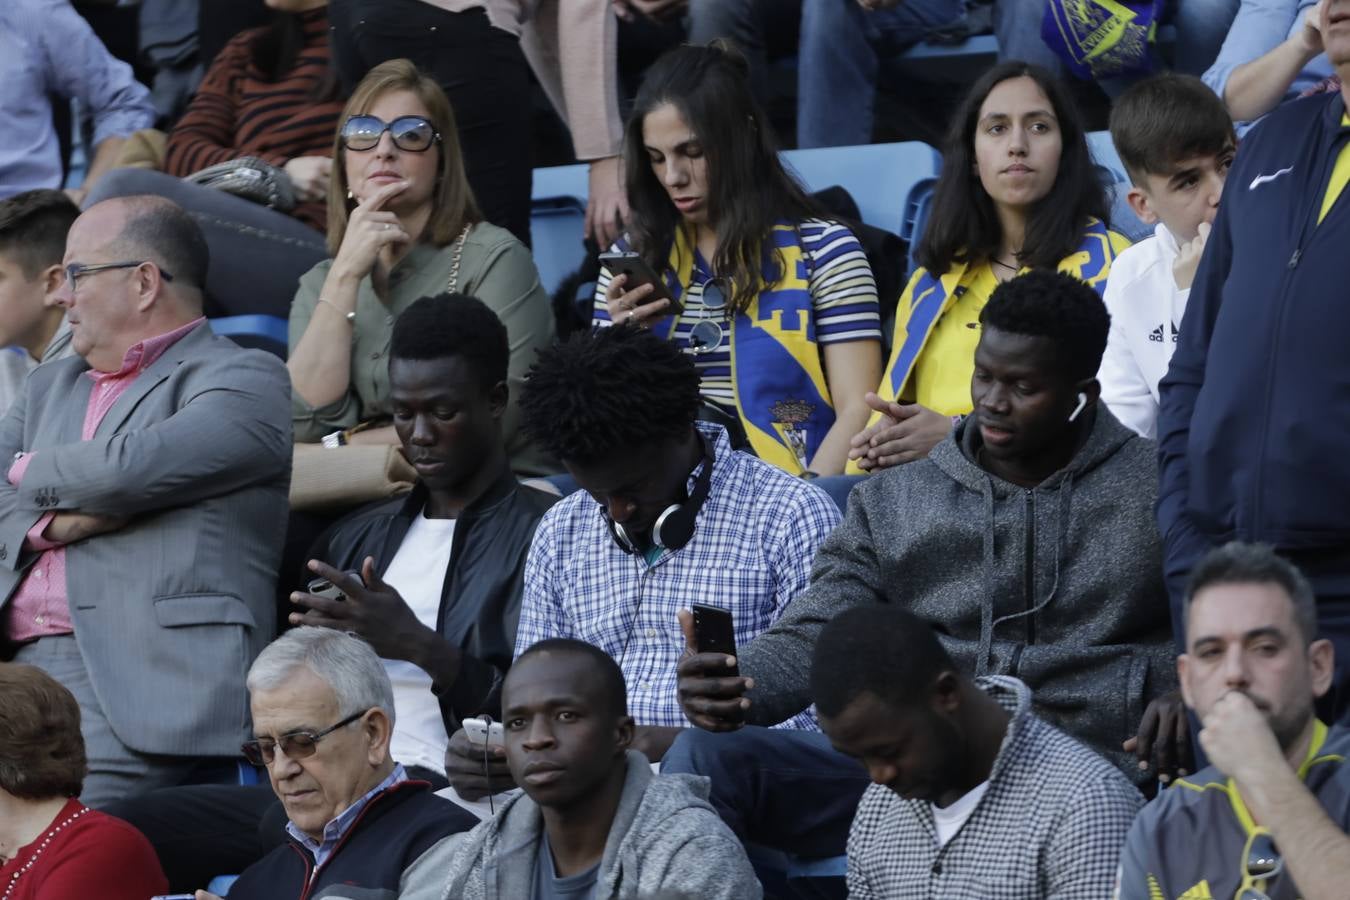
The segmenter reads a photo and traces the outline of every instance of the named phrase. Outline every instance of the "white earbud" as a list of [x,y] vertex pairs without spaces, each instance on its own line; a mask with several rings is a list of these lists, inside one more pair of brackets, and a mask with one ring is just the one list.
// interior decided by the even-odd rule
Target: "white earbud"
[[1068,422],[1073,423],[1086,407],[1088,401],[1088,397],[1086,393],[1080,392],[1078,395],[1078,401],[1077,405],[1068,418]]

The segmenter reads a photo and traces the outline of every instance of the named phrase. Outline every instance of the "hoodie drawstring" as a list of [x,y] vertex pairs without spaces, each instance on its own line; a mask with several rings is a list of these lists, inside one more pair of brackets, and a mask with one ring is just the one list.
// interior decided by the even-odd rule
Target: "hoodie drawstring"
[[[1030,608],[1003,616],[990,622],[994,592],[993,575],[993,506],[992,485],[986,477],[986,509],[989,520],[989,525],[984,538],[987,599],[982,608],[981,634],[977,674],[986,674],[991,662],[993,632],[1000,624],[1015,619],[1034,615],[1046,608],[1056,595],[1061,572],[1061,563],[1067,541],[1069,515],[1074,483],[1073,472],[1067,472],[1060,486],[1057,507],[1056,535],[1053,544],[1054,548],[1052,584],[1046,596]],[[1029,526],[1035,528],[1034,519]]]
[[994,623],[993,618],[993,604],[997,589],[995,573],[995,504],[992,480],[986,475],[982,479],[981,492],[984,502],[987,525],[983,537],[983,565],[985,586],[984,599],[981,605],[981,623],[979,647],[976,662],[976,676],[987,675],[991,654]]

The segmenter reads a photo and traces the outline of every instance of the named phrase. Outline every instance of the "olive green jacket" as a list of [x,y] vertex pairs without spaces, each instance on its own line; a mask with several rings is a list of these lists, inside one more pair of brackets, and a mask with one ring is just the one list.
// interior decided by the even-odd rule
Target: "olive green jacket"
[[[522,435],[516,402],[524,377],[538,350],[550,345],[556,335],[550,299],[541,284],[530,251],[506,230],[484,222],[473,227],[464,243],[457,285],[458,292],[479,298],[498,315],[507,328],[511,351],[508,374],[511,398],[503,424],[503,435],[514,472],[523,476],[549,474],[561,469]],[[455,249],[454,241],[442,248],[418,244],[390,273],[387,303],[379,299],[368,276],[360,285],[352,338],[351,381],[347,392],[334,402],[317,408],[291,393],[295,440],[315,443],[325,435],[389,413],[388,355],[394,318],[419,298],[446,291]],[[308,326],[332,263],[326,259],[303,276],[290,310],[288,347],[293,351]]]

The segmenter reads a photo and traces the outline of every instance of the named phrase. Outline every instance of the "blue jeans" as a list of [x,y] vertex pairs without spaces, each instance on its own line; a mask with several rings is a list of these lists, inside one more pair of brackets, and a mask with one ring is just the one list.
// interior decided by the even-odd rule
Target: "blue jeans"
[[806,858],[823,858],[844,855],[850,826],[864,790],[871,781],[860,763],[835,751],[822,733],[747,726],[735,732],[718,734],[697,729],[683,730],[662,761],[661,772],[705,775],[711,779],[710,802],[742,841],[757,844]]
[[908,0],[893,8],[867,13],[855,0],[803,0],[799,52],[798,115],[798,146],[803,148],[865,144],[871,141],[875,98],[881,60],[899,53],[934,30],[951,26],[964,18],[964,0]]
[[[1240,0],[1169,0],[1163,14],[1162,21],[1176,26],[1175,71],[1200,76],[1215,60],[1238,9]],[[1060,59],[1041,39],[1041,26],[1047,0],[995,0],[994,27],[1000,50],[1000,59],[1021,60],[1046,67],[1057,75],[1064,75]],[[1102,86],[1109,94],[1116,95],[1133,79],[1110,79]]]

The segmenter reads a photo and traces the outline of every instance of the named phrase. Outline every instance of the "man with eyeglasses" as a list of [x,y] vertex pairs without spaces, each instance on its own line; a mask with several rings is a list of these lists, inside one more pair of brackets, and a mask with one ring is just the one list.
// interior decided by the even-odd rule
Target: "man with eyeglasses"
[[98,203],[80,215],[67,234],[64,285],[54,298],[67,312],[75,356],[37,367],[0,425],[0,458],[12,461],[0,489],[0,654],[44,669],[78,697],[91,767],[81,799],[99,807],[121,796],[210,776],[202,768],[231,768],[247,723],[246,667],[274,633],[274,585],[286,520],[291,440],[287,375],[279,359],[214,336],[202,316],[202,287],[208,260],[202,232],[187,214],[164,198],[135,197]]
[[1343,763],[1350,750],[1350,727],[1328,727],[1315,717],[1314,702],[1332,686],[1335,653],[1329,640],[1318,639],[1314,594],[1304,575],[1266,546],[1234,542],[1209,553],[1192,572],[1185,603],[1186,652],[1176,662],[1186,703],[1204,724],[1198,737],[1212,764],[1192,777],[1179,780],[1140,813],[1129,833],[1116,894],[1117,900],[1197,900],[1205,898],[1248,900],[1343,900],[1350,891],[1350,768]]
[[[409,780],[403,766],[392,759],[389,750],[394,723],[394,696],[384,663],[366,642],[338,630],[306,626],[290,631],[263,650],[248,673],[254,736],[241,749],[252,764],[266,766],[270,784],[287,812],[289,841],[246,870],[229,890],[231,900],[278,900],[307,897],[355,897],[390,900],[399,896],[402,873],[439,840],[477,825],[476,817],[433,794],[427,782]],[[200,890],[198,898],[214,896]]]

